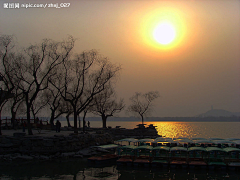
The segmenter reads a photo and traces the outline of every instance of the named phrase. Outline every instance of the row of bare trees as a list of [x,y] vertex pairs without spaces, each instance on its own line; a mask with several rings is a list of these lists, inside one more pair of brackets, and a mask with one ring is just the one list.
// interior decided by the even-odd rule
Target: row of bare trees
[[[12,119],[16,119],[16,113],[23,112],[27,118],[28,134],[33,135],[30,120],[31,114],[35,119],[38,112],[47,106],[51,113],[50,120],[50,124],[53,125],[55,119],[64,114],[68,119],[71,114],[74,118],[74,133],[78,133],[77,124],[79,115],[83,112],[83,123],[85,123],[85,117],[88,112],[96,114],[102,117],[103,127],[106,127],[107,118],[112,116],[116,113],[119,113],[125,106],[123,98],[118,101],[114,87],[122,66],[111,63],[107,58],[102,56],[95,50],[85,51],[79,54],[73,53],[75,39],[71,36],[61,42],[57,42],[47,39],[43,40],[40,44],[32,45],[27,48],[21,49],[17,49],[15,42],[14,36],[2,35],[0,38],[0,47],[1,69],[0,67],[1,87],[5,93],[5,98],[2,97],[3,93],[1,93],[0,112],[2,111],[3,107],[7,102],[11,110]],[[127,111],[138,113],[142,118],[143,124],[143,115],[151,109],[152,101],[158,97],[158,92],[150,92],[143,95],[137,93],[130,99],[132,103],[129,107]],[[144,97],[144,102],[139,98]]]

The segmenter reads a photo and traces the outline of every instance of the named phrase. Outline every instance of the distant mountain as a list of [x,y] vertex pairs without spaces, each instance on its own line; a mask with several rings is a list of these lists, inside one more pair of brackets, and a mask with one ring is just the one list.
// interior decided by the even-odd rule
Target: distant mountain
[[240,112],[231,112],[226,110],[220,109],[212,109],[210,110],[205,113],[199,115],[199,117],[227,117],[236,116],[240,116]]

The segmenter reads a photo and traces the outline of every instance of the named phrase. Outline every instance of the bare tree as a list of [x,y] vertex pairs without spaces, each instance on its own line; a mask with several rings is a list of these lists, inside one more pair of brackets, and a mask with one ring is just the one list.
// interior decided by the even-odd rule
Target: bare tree
[[23,104],[24,102],[24,97],[22,93],[18,91],[20,90],[17,89],[17,85],[16,87],[13,91],[14,95],[9,101],[8,107],[10,108],[12,117],[11,118],[13,122],[16,119],[17,113],[20,109],[20,114],[24,108]]
[[135,115],[140,116],[142,121],[142,125],[144,122],[144,117],[150,114],[152,110],[153,106],[153,101],[159,97],[159,92],[157,91],[151,91],[149,92],[144,94],[137,92],[130,98],[131,103],[128,108],[127,111],[134,114]]
[[29,135],[33,135],[30,122],[30,111],[35,99],[37,98],[39,92],[40,92],[48,88],[49,81],[56,73],[56,68],[68,58],[72,49],[74,45],[75,40],[70,36],[67,41],[59,42],[55,42],[51,40],[45,39],[41,44],[37,45],[32,45],[23,51],[20,58],[15,63],[17,67],[14,76],[14,78],[20,81],[18,87],[22,92],[24,94],[27,111],[28,133]]
[[[86,116],[88,112],[92,112],[92,109],[94,105],[94,101],[92,101],[83,111],[83,119],[82,117],[83,121],[83,132],[85,132],[86,123],[86,119],[85,121],[86,117]],[[80,127],[80,121],[79,123],[79,129]]]
[[40,112],[47,106],[48,102],[48,101],[43,98],[43,94],[41,92],[39,97],[39,94],[37,97],[33,102],[30,108],[31,110],[32,115],[35,120],[36,120],[37,116],[38,113],[39,115],[39,111]]
[[62,73],[59,74],[58,78],[52,81],[54,86],[59,90],[63,99],[71,104],[73,110],[74,120],[74,133],[78,133],[77,124],[77,118],[80,113],[84,111],[89,104],[90,104],[94,97],[96,95],[104,90],[107,83],[111,81],[116,77],[118,73],[121,68],[111,63],[105,58],[101,57],[96,51],[92,50],[90,51],[81,53],[76,55],[74,59],[67,61],[63,63],[62,69],[59,69]]
[[1,131],[1,113],[4,106],[9,99],[13,97],[14,94],[11,92],[13,91],[15,87],[12,75],[15,70],[15,68],[14,64],[12,64],[14,58],[16,58],[16,56],[14,52],[13,51],[14,46],[15,46],[14,42],[14,38],[13,36],[3,35],[1,36],[0,37],[0,57],[1,61],[0,70],[0,80],[1,84],[0,93],[0,135],[2,134]]
[[122,99],[119,100],[119,102],[117,101],[115,92],[113,88],[109,85],[100,93],[95,96],[93,100],[93,107],[91,108],[91,112],[100,116],[101,116],[103,125],[103,128],[106,128],[106,124],[107,118],[113,116],[113,115],[122,111],[125,105],[124,104],[124,100]]
[[43,96],[44,101],[46,101],[49,107],[51,112],[50,123],[53,128],[54,122],[54,120],[60,116],[65,113],[68,113],[70,111],[68,107],[70,107],[69,106],[66,101],[62,98],[60,92],[55,88],[51,86],[49,86],[48,89],[45,90]]
[[66,114],[66,118],[68,126],[68,127],[72,127],[70,123],[70,119],[69,118],[71,114],[73,114],[72,108],[71,110],[69,110]]

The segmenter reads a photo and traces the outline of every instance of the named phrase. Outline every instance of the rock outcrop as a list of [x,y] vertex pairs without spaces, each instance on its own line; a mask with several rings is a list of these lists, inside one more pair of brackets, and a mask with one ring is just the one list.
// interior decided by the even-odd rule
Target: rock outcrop
[[103,134],[77,134],[79,135],[72,134],[68,135],[70,136],[56,135],[52,137],[32,136],[23,136],[22,134],[19,136],[16,135],[12,136],[0,136],[0,159],[5,160],[22,160],[20,159],[30,160],[34,159],[47,160],[55,158],[60,158],[73,157],[80,158],[84,156],[89,156],[94,154],[89,147],[93,146],[113,143],[113,139],[109,133],[105,133]]

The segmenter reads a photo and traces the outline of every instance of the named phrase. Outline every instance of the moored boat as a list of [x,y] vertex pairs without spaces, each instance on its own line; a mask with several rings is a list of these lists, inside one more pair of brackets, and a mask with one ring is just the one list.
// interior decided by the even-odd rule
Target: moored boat
[[187,148],[183,147],[171,147],[170,150],[170,167],[173,168],[179,167],[186,168],[188,166],[187,161],[187,154],[188,156],[187,150],[188,152]]
[[225,161],[229,169],[233,170],[238,169],[240,168],[240,149],[231,147],[226,148],[222,149],[226,152],[225,159]]
[[117,165],[126,165],[131,166],[133,162],[134,158],[134,149],[138,147],[136,146],[129,145],[127,146],[123,146],[118,148],[118,156],[120,157],[117,161]]
[[[137,143],[138,139],[132,138],[124,138],[126,139],[121,139],[115,142],[118,144],[123,145],[137,145]],[[128,144],[123,144],[126,143]]]
[[152,143],[153,147],[160,146],[166,146],[170,147],[177,146],[177,143],[171,139],[167,138],[156,138]]
[[207,152],[207,160],[208,168],[211,169],[226,169],[226,163],[224,161],[225,155],[225,151],[223,149],[216,147],[208,147],[206,148]]
[[145,145],[152,146],[152,144],[154,141],[154,139],[140,139],[136,141],[138,146],[144,146]]
[[208,147],[212,147],[214,143],[213,141],[205,139],[197,139],[199,140],[194,140],[195,146],[200,147],[204,147],[204,148]]
[[206,157],[206,152],[207,152],[205,148],[201,147],[190,147],[188,150],[188,162],[189,168],[200,168],[205,169],[207,166],[206,159],[205,161]]
[[116,154],[116,150],[118,147],[118,145],[114,144],[110,144],[108,145],[96,146],[92,148],[96,148],[99,152],[100,151],[105,154],[98,156],[93,156],[89,158],[88,157],[88,162],[92,164],[98,165],[103,164],[116,162],[117,158],[118,160],[118,155]]
[[135,155],[135,160],[133,162],[134,166],[140,166],[149,167],[151,162],[152,151],[153,147],[151,146],[143,145],[145,146],[139,146],[134,149]]
[[156,167],[159,166],[164,167],[168,167],[169,165],[169,155],[170,147],[166,146],[157,146],[152,149],[152,156],[153,158],[152,163],[152,167]]
[[235,147],[236,143],[234,141],[224,140],[214,140],[213,142],[217,147],[222,148],[231,147]]
[[195,143],[191,140],[186,138],[187,139],[180,139],[176,140],[177,142],[177,144],[178,146],[187,148],[193,146],[191,145]]

